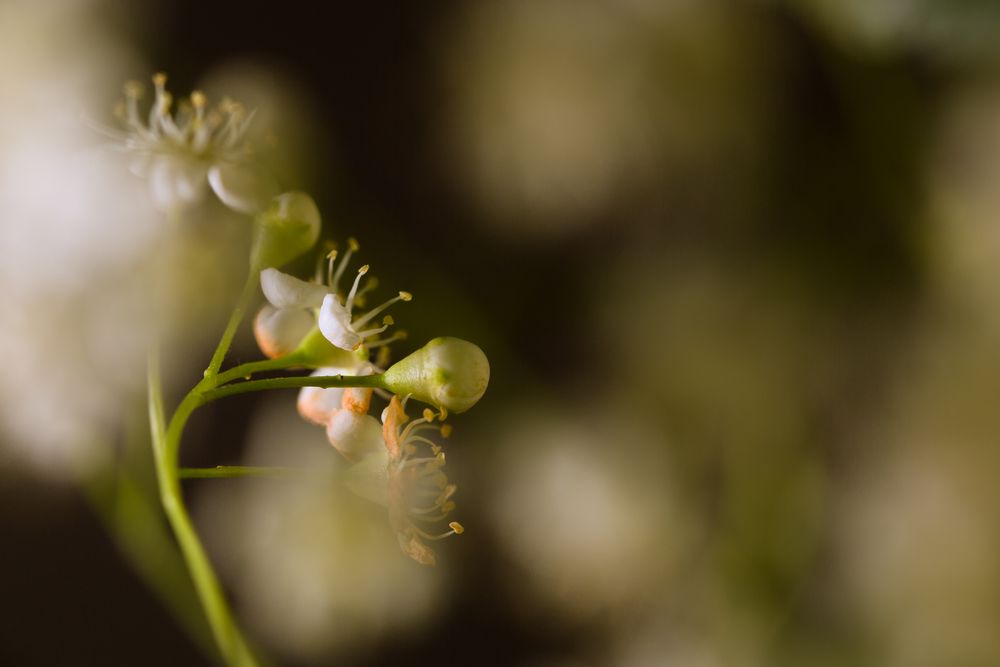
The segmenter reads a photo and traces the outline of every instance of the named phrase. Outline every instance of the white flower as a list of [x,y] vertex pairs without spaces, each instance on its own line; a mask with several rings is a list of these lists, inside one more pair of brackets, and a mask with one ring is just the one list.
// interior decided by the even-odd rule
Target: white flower
[[388,507],[390,525],[396,533],[399,545],[406,555],[423,565],[435,565],[437,556],[425,541],[435,541],[464,532],[464,527],[456,521],[449,522],[447,531],[435,534],[426,531],[420,526],[444,521],[456,505],[452,499],[457,489],[456,485],[449,482],[444,472],[445,456],[441,448],[427,437],[428,432],[436,431],[443,437],[449,437],[451,425],[433,423],[446,417],[446,412],[437,413],[425,408],[421,418],[410,421],[405,413],[405,402],[393,395],[388,407],[383,411],[382,441],[385,448],[365,456],[349,470],[348,485],[356,494]]
[[364,343],[370,349],[403,337],[402,333],[386,339],[366,341],[385,331],[394,322],[390,316],[383,318],[381,327],[363,328],[387,308],[397,301],[410,301],[413,297],[405,291],[356,317],[352,309],[363,300],[364,294],[375,287],[376,283],[373,278],[359,290],[361,279],[368,273],[369,265],[360,268],[350,290],[344,298],[338,291],[338,284],[353,253],[359,249],[353,238],[342,260],[335,267],[336,251],[330,253],[327,283],[307,282],[273,268],[261,270],[261,287],[269,303],[258,315],[255,330],[263,351],[270,356],[280,356],[296,348],[312,327],[315,320],[307,311],[315,311],[321,333],[335,347],[349,351],[358,350]]
[[175,115],[171,113],[172,95],[165,89],[166,75],[158,72],[154,77],[155,97],[147,119],[140,118],[139,102],[144,90],[140,82],[130,81],[124,87],[125,98],[115,110],[126,132],[106,131],[118,140],[121,149],[134,156],[131,166],[132,172],[149,179],[150,193],[156,207],[164,211],[192,205],[203,199],[207,183],[225,205],[238,212],[252,214],[260,211],[277,192],[276,186],[266,174],[251,166],[249,146],[244,138],[253,116],[237,103],[225,98],[215,109],[208,109],[207,98],[199,91],[192,92],[190,98],[181,102]]

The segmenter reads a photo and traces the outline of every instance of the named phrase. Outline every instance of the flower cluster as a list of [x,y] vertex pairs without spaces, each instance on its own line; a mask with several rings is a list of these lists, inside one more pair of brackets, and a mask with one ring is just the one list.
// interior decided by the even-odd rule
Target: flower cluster
[[128,81],[124,87],[124,97],[115,108],[115,114],[123,126],[122,130],[105,130],[117,141],[118,147],[133,158],[130,167],[133,172],[149,179],[150,191],[154,204],[163,211],[173,210],[194,204],[203,199],[207,183],[225,205],[241,213],[253,214],[259,212],[277,191],[277,187],[263,171],[253,167],[251,146],[245,139],[253,117],[240,103],[225,99],[211,109],[203,92],[194,91],[173,110],[173,96],[166,89],[166,75],[158,72],[153,78],[155,97],[147,114],[140,113],[140,101],[144,93],[144,86],[139,81]]
[[[405,291],[365,311],[365,296],[378,286],[367,265],[359,267],[349,288],[341,290],[341,283],[359,246],[352,238],[341,256],[336,249],[327,254],[315,280],[310,283],[270,267],[261,271],[261,284],[267,303],[255,318],[254,333],[263,352],[272,359],[292,355],[304,365],[317,366],[313,376],[369,376],[381,373],[384,389],[304,387],[298,396],[298,409],[303,418],[325,428],[328,441],[351,465],[347,483],[357,494],[386,506],[403,552],[419,563],[432,566],[437,558],[426,542],[464,532],[460,523],[452,521],[445,532],[428,532],[426,524],[444,521],[455,506],[452,498],[456,490],[444,473],[445,454],[431,436],[449,437],[451,427],[442,423],[450,410],[461,411],[470,408],[484,393],[490,369],[480,348],[459,339],[438,338],[383,372],[389,344],[405,337],[405,332],[382,336],[394,320],[386,315],[377,326],[372,322],[394,303],[413,298]],[[420,417],[410,421],[404,409],[410,397],[436,405],[438,410],[425,409]],[[379,420],[370,412],[375,396],[390,399]],[[370,359],[372,349],[381,353],[374,364]]]
[[396,302],[412,300],[412,294],[402,291],[392,298],[358,315],[353,314],[355,306],[363,307],[366,295],[378,285],[377,280],[368,276],[370,266],[366,264],[360,267],[350,288],[346,293],[340,290],[340,283],[353,255],[360,249],[357,241],[350,238],[346,251],[337,263],[339,253],[335,248],[327,256],[327,268],[325,275],[319,270],[315,282],[307,282],[273,268],[266,268],[260,273],[261,286],[268,303],[258,314],[254,326],[255,336],[263,352],[271,358],[281,357],[293,351],[317,325],[324,338],[337,349],[349,352],[361,352],[384,346],[405,336],[401,334],[381,339],[376,338],[395,323],[390,316],[383,317],[379,326],[366,327],[379,315]]

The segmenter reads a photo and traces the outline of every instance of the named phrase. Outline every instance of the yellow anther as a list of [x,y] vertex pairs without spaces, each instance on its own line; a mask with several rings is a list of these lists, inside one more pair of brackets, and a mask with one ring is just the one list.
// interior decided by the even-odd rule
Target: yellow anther
[[450,438],[453,430],[452,425],[446,424],[441,426],[440,433],[443,438]]
[[396,338],[400,340],[404,340],[408,338],[408,332],[404,330],[398,330],[395,334]]
[[402,301],[407,302],[411,301],[413,297],[411,293],[403,291],[399,291],[399,297]]
[[359,275],[363,275],[367,273],[369,271],[370,265],[366,264],[359,268],[358,273]]
[[435,416],[434,412],[429,408],[425,408],[422,414],[423,418],[428,422],[432,422],[434,420]]
[[449,513],[455,509],[456,505],[454,501],[448,501],[441,506],[442,510],[445,514]]
[[154,84],[158,87],[165,86],[167,79],[166,73],[162,72],[158,72],[153,75],[152,80]]
[[444,466],[446,463],[446,457],[444,451],[439,451],[435,456],[435,460],[439,465]]
[[335,260],[338,255],[338,251],[336,247],[333,247],[326,255],[327,259],[331,261]]
[[386,326],[390,326],[394,324],[394,320],[391,315],[386,315],[382,320],[382,324]]
[[197,90],[192,92],[190,97],[192,105],[197,109],[201,109],[205,107],[207,103],[207,99],[204,93]]
[[460,523],[456,521],[457,522],[451,522],[447,525],[457,534],[460,535],[464,532],[464,528]]
[[349,249],[353,252],[357,252],[360,250],[360,246],[358,242],[353,236],[348,239],[348,245]]
[[130,98],[137,99],[142,97],[145,88],[141,82],[134,80],[128,80],[123,87],[123,91],[126,96]]
[[447,409],[444,407],[440,407],[439,412],[439,418],[442,422],[443,421],[447,418],[448,414]]

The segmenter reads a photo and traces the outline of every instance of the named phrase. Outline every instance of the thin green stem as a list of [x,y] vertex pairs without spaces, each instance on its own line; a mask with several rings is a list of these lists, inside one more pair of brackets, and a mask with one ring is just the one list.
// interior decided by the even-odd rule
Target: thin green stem
[[251,477],[286,477],[302,473],[304,469],[291,467],[229,466],[220,465],[213,468],[179,468],[179,475],[181,479],[209,479]]
[[384,377],[380,375],[348,376],[340,375],[326,376],[281,377],[237,383],[206,390],[201,395],[202,402],[208,402],[225,397],[245,393],[273,389],[311,387],[330,388],[334,387],[341,388],[363,387],[370,388],[385,388]]
[[215,572],[192,522],[182,497],[177,461],[181,436],[189,416],[202,402],[200,394],[202,387],[201,382],[184,398],[164,431],[162,401],[158,361],[151,357],[149,368],[149,406],[153,447],[162,505],[174,533],[191,576],[217,646],[226,662],[234,666],[253,666],[257,664],[234,620]]
[[231,314],[221,338],[213,355],[209,365],[204,374],[205,378],[212,378],[216,376],[229,349],[238,327],[244,316],[245,312],[256,293],[258,278],[258,272],[251,267],[239,299]]
[[276,370],[284,370],[301,364],[300,355],[293,353],[283,357],[244,363],[218,374],[215,378],[214,385],[219,386],[238,379],[247,379],[255,373]]

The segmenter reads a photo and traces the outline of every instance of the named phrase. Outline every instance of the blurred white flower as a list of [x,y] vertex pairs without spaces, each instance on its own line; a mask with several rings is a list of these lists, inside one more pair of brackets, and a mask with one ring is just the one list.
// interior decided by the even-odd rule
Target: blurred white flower
[[995,593],[1000,587],[1000,572],[995,557],[1000,544],[995,508],[997,498],[993,479],[971,458],[960,454],[966,448],[956,440],[931,436],[925,440],[907,440],[873,457],[855,483],[843,490],[839,517],[841,561],[844,565],[846,586],[838,587],[840,594],[846,594],[847,613],[871,628],[883,643],[887,665],[994,664],[1000,659],[1000,645],[995,632]]
[[[641,597],[641,592],[654,590],[675,564],[679,546],[687,540],[688,528],[676,513],[668,479],[654,462],[659,458],[643,434],[631,428],[618,428],[584,416],[572,423],[539,417],[521,419],[501,435],[489,504],[501,542],[523,570],[524,584],[517,587],[519,596],[523,593],[573,619],[588,618],[600,612],[617,611]],[[581,408],[579,415],[595,414]]]
[[205,489],[208,503],[202,505],[206,539],[232,579],[255,633],[284,654],[316,660],[335,651],[360,650],[383,635],[416,632],[429,619],[439,595],[438,569],[419,568],[400,555],[382,510],[344,488],[340,457],[323,444],[323,434],[297,416],[292,405],[280,396],[261,411],[252,428],[247,464],[297,466],[303,471],[293,479],[250,479]]
[[[669,182],[676,167],[677,183],[686,183],[692,173],[712,164],[711,175],[701,180],[717,182],[726,177],[717,165],[739,163],[743,153],[767,144],[763,105],[769,85],[759,59],[768,59],[770,38],[760,30],[761,22],[730,3],[687,0],[631,1],[518,0],[504,3],[465,3],[440,59],[449,84],[447,124],[441,134],[456,162],[451,177],[481,207],[481,220],[495,225],[497,232],[542,237],[572,233],[607,218],[623,224],[622,209],[634,210],[652,196],[657,203],[677,186]],[[724,187],[728,200],[737,188]]]
[[443,419],[445,415],[425,409],[421,417],[410,421],[405,413],[405,403],[394,395],[383,413],[383,449],[370,454],[349,470],[348,485],[358,494],[388,508],[390,523],[396,533],[400,547],[410,558],[424,565],[435,565],[437,560],[435,553],[427,546],[426,541],[435,541],[464,532],[462,525],[455,521],[448,523],[449,530],[439,533],[429,533],[420,526],[443,521],[455,507],[452,497],[458,488],[444,474],[445,456],[440,446],[428,438],[428,432],[435,431],[447,438],[450,433],[450,425],[434,423],[435,419]]
[[124,87],[125,99],[115,110],[126,132],[106,131],[118,140],[121,148],[133,158],[131,168],[133,172],[148,179],[153,202],[160,210],[170,211],[201,202],[208,183],[224,205],[242,213],[252,214],[261,211],[277,192],[277,186],[262,169],[253,167],[249,145],[244,139],[253,117],[242,105],[225,98],[215,109],[209,109],[206,96],[200,91],[191,92],[190,99],[179,102],[176,114],[172,113],[173,96],[166,90],[166,74],[160,73],[153,76],[155,95],[146,121],[140,117],[139,104],[144,89],[139,82],[129,81]]
[[0,346],[8,352],[0,379],[0,446],[6,459],[29,464],[40,472],[58,477],[71,475],[101,462],[131,393],[141,387],[146,337],[151,327],[150,306],[139,279],[148,252],[162,240],[145,192],[128,174],[120,157],[93,150],[95,134],[79,121],[82,110],[103,106],[107,101],[94,97],[135,61],[119,36],[98,21],[94,2],[58,3],[5,2],[0,7],[0,80],[4,80],[5,98],[0,108],[0,204],[5,216],[0,228],[0,289],[5,299],[0,314]]

